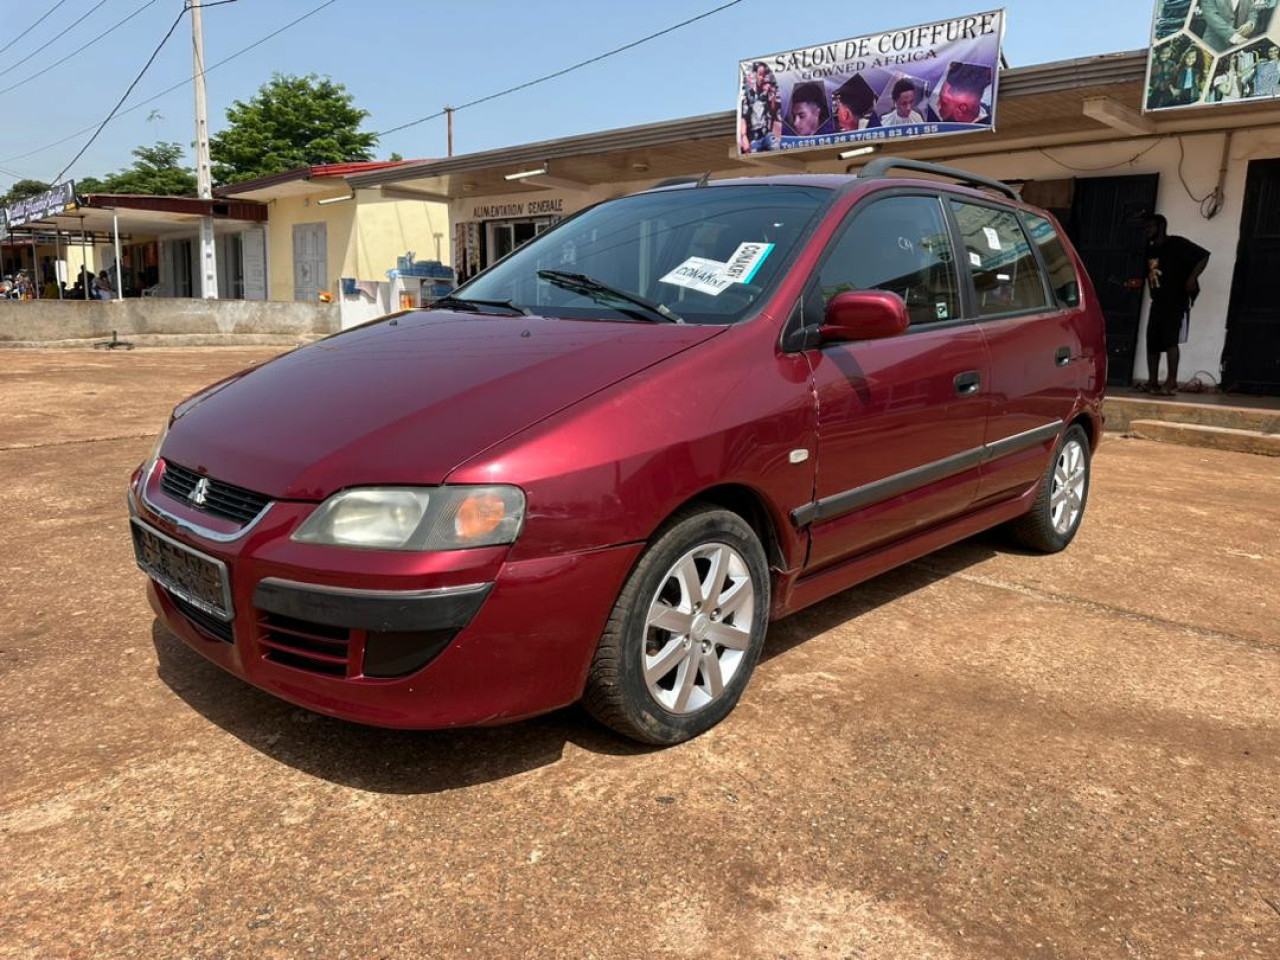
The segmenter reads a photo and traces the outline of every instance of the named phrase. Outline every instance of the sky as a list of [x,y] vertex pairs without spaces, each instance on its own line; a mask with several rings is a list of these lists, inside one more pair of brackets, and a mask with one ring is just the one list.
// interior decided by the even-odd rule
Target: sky
[[[368,116],[364,129],[378,132],[565,67],[717,7],[726,0],[465,0],[333,0],[323,10],[207,75],[210,127],[215,132],[225,124],[225,109],[234,101],[248,99],[273,73],[326,75],[345,85]],[[992,9],[999,0],[916,0],[911,4],[816,0],[795,4],[769,0],[745,0],[690,26],[542,85],[455,114],[455,154],[732,109],[736,98],[736,64],[740,59]],[[0,45],[0,192],[21,176],[51,181],[78,152],[131,82],[183,7],[183,0],[62,0],[53,14],[19,41]],[[1153,3],[1142,0],[1003,0],[1009,18],[1003,51],[1012,67],[1146,47]],[[116,118],[70,170],[67,177],[103,174],[128,167],[134,147],[163,140],[190,146],[194,138],[194,95],[190,83]],[[236,0],[204,11],[205,60],[211,66],[318,7],[324,0]],[[129,108],[191,77],[191,26],[184,20],[121,109]],[[445,123],[439,118],[382,138],[377,154],[421,158],[446,155]],[[59,0],[0,0],[0,31],[12,39]],[[14,87],[140,9],[113,33],[30,82]]]

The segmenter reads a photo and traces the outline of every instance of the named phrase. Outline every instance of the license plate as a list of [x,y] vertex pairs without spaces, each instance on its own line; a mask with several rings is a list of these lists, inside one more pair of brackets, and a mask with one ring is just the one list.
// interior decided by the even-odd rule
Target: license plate
[[231,621],[233,617],[228,571],[225,564],[221,561],[198,552],[134,519],[131,523],[136,562],[141,570],[171,593],[204,611],[225,621]]

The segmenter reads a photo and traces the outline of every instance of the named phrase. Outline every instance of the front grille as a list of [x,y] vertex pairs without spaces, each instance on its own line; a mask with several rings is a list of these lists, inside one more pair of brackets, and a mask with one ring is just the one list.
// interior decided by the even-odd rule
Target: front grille
[[260,630],[259,643],[265,650],[265,658],[270,661],[313,673],[345,678],[347,673],[350,633],[348,629],[310,622],[263,611],[258,624]]
[[200,632],[214,639],[229,643],[234,643],[233,629],[232,624],[215,617],[168,591],[164,591],[182,616],[186,619]]
[[[270,498],[254,492],[209,478],[203,478],[200,474],[167,460],[160,485],[166,494],[194,508],[244,525],[256,518],[270,502]],[[199,506],[190,500],[192,493],[201,479],[208,479],[205,504]]]

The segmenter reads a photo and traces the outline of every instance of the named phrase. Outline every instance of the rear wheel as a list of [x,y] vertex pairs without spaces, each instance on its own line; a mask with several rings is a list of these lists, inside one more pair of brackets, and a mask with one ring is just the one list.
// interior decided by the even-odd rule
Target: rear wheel
[[1061,551],[1071,542],[1079,528],[1087,502],[1090,477],[1091,459],[1088,437],[1079,425],[1073,425],[1065,433],[1059,443],[1031,510],[1011,525],[1010,530],[1017,541],[1029,548],[1048,553]]
[[744,690],[762,647],[769,611],[769,582],[767,561],[759,539],[745,521],[728,511],[703,506],[680,512],[657,535],[622,590],[600,642],[588,676],[584,704],[597,719],[626,736],[651,744],[675,744],[710,729],[731,711]]

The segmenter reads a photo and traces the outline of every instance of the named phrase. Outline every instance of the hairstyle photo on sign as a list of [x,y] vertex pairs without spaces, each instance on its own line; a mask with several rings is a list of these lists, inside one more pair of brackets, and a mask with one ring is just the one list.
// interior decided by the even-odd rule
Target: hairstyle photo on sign
[[990,113],[992,78],[992,70],[987,65],[954,61],[949,65],[943,81],[929,107],[941,122],[948,122],[986,124],[990,123]]
[[777,150],[839,148],[851,143],[946,135],[993,129],[1004,26],[1004,11],[992,11],[787,51],[740,61],[738,100],[738,142],[741,155]]
[[879,93],[871,87],[866,78],[858,73],[831,93],[831,113],[836,132],[847,132],[865,129],[880,125],[879,117],[875,111],[875,104],[879,97]]
[[1276,98],[1280,69],[1280,18],[1275,16],[1277,0],[1156,0],[1143,110],[1150,111],[1207,104],[1231,103]]

